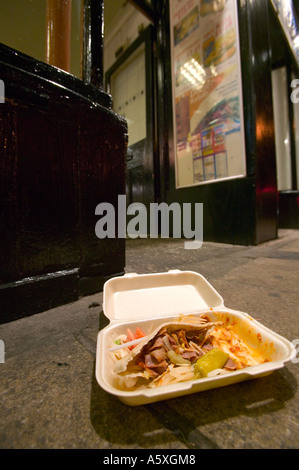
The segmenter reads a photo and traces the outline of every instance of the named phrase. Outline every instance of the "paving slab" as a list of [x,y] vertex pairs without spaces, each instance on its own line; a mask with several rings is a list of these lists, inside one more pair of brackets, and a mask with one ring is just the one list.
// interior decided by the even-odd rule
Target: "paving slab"
[[[101,389],[95,378],[95,359],[97,334],[108,322],[102,311],[102,292],[70,304],[8,323],[0,325],[0,338],[5,343],[5,362],[0,364],[0,449],[7,449],[216,449],[299,449],[299,424],[298,389],[299,365],[293,362],[265,377],[187,396],[136,407],[127,406]],[[203,274],[222,296],[226,306],[247,312],[267,326],[291,341],[299,338],[299,230],[282,230],[278,239],[253,247],[206,243],[198,250],[185,250],[183,240],[127,240],[126,259],[126,272],[146,273],[167,271],[171,269],[191,270]]]

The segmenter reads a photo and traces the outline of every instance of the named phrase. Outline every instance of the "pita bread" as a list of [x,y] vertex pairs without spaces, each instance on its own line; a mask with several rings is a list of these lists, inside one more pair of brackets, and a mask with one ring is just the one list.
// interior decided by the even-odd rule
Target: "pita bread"
[[213,326],[222,322],[210,322],[202,317],[185,317],[180,320],[164,323],[158,327],[140,343],[127,355],[115,363],[114,372],[122,385],[130,384],[132,386],[133,381],[137,382],[139,377],[145,377],[144,373],[136,370],[136,360],[143,352],[151,341],[158,337],[164,328],[168,334],[183,330],[186,331],[198,331],[198,333],[209,330]]

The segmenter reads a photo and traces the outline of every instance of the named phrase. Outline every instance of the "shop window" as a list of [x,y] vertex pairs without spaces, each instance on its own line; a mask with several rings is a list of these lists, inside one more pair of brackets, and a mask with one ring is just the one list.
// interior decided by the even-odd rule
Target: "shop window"
[[110,83],[110,87],[113,98],[114,106],[114,110],[120,115],[126,118],[128,124],[129,142],[130,146],[146,138],[146,113],[145,72],[145,47],[144,42],[136,51],[133,55],[129,57],[115,73],[111,76]]

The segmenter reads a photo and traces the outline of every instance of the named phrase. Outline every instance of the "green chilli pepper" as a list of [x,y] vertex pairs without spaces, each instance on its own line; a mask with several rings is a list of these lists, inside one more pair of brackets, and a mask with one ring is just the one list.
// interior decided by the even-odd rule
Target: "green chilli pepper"
[[223,351],[217,348],[213,348],[197,360],[194,366],[195,378],[207,377],[208,373],[215,369],[222,368],[226,363],[229,357],[229,355]]

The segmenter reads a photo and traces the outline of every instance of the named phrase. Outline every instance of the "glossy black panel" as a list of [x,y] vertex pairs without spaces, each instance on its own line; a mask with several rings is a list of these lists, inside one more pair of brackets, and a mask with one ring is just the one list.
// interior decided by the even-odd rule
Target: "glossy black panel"
[[[21,315],[30,314],[74,299],[91,288],[87,278],[94,279],[92,290],[100,290],[104,279],[124,271],[125,260],[124,239],[98,239],[95,234],[95,207],[102,202],[109,202],[117,206],[117,195],[125,192],[125,167],[127,136],[127,123],[109,109],[110,97],[106,98],[104,92],[94,91],[92,86],[86,85],[86,98],[84,98],[84,86],[68,88],[70,82],[67,77],[63,87],[63,79],[58,83],[20,67],[20,63],[28,63],[27,58],[17,54],[17,64],[0,62],[0,77],[5,83],[5,103],[0,106],[0,322]],[[108,107],[96,102],[92,97],[103,97],[103,101]],[[18,295],[21,300],[16,302]]]
[[159,199],[159,167],[156,138],[157,126],[155,114],[156,113],[155,90],[155,60],[154,56],[155,40],[154,28],[150,25],[145,30],[140,33],[138,37],[125,51],[116,61],[106,73],[105,78],[106,88],[110,89],[111,78],[116,71],[123,67],[141,45],[144,44],[145,52],[144,60],[145,62],[145,88],[146,128],[145,137],[138,141],[128,147],[127,158],[127,204],[138,202],[143,203],[147,208],[151,202]]
[[[255,234],[253,230],[255,223],[255,213],[254,178],[246,178],[219,182],[216,184],[187,188],[168,192],[168,203],[177,202],[181,204],[188,202],[192,204],[192,215],[194,219],[194,213],[195,203],[203,203],[203,240],[224,243],[247,245],[255,245]],[[192,221],[192,225],[194,228],[194,220]]]

